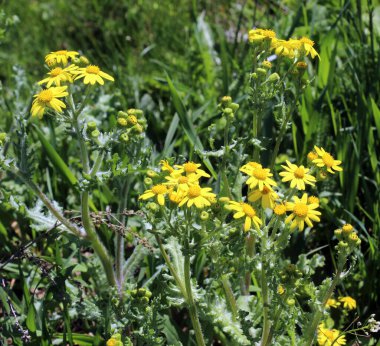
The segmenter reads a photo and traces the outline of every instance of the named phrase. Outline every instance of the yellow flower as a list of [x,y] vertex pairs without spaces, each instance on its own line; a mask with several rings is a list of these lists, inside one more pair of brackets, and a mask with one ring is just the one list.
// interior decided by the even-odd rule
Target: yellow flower
[[249,42],[253,43],[256,42],[261,42],[264,40],[270,40],[275,39],[276,35],[276,34],[273,30],[261,29],[253,29],[249,31],[248,36]]
[[46,109],[47,108],[53,109],[57,112],[62,113],[62,108],[66,108],[66,105],[62,101],[58,99],[64,97],[68,95],[67,86],[63,86],[61,87],[53,87],[43,90],[39,94],[34,95],[35,99],[34,100],[31,108],[31,112],[32,116],[38,116],[41,120],[43,116]]
[[304,167],[303,165],[299,166],[291,163],[287,160],[286,162],[288,166],[282,165],[282,167],[287,171],[278,173],[283,177],[282,181],[285,182],[291,181],[290,186],[292,188],[296,187],[299,190],[305,190],[305,183],[313,186],[316,181],[316,178],[308,173],[309,169]]
[[94,85],[95,83],[99,83],[100,85],[104,85],[104,81],[103,78],[114,82],[114,78],[108,74],[102,71],[101,71],[99,67],[95,65],[90,65],[84,68],[78,68],[77,70],[73,71],[73,74],[76,74],[75,80],[82,78],[84,78],[84,84],[89,84]]
[[260,191],[259,189],[251,191],[248,195],[248,200],[251,202],[255,202],[260,199],[261,199],[261,204],[262,208],[268,208],[273,209],[275,200],[278,199],[278,196],[274,190],[267,186],[264,186],[262,190]]
[[240,171],[249,175],[251,175],[254,169],[255,170],[257,168],[262,168],[262,165],[256,162],[248,162],[247,164],[243,165],[240,169]]
[[258,217],[256,212],[254,208],[248,204],[243,202],[229,201],[229,205],[228,205],[224,207],[228,210],[236,211],[236,212],[233,216],[234,219],[245,217],[244,230],[244,231],[248,231],[251,227],[252,223],[257,231],[259,229],[261,224],[262,224],[262,220]]
[[339,300],[342,304],[343,302],[343,307],[349,310],[357,309],[356,308],[357,304],[355,299],[349,296],[345,296],[347,297],[340,297]]
[[345,345],[346,341],[345,336],[341,334],[341,332],[335,329],[329,329],[325,328],[323,323],[319,325],[317,338],[318,344],[320,346],[333,346]]
[[299,41],[301,44],[301,51],[303,51],[304,52],[306,56],[310,54],[312,58],[315,58],[315,56],[319,56],[317,57],[320,58],[319,54],[317,52],[313,47],[314,46],[314,42],[308,38],[304,37],[302,37]]
[[308,203],[311,204],[319,204],[317,205],[321,204],[319,202],[319,198],[315,196],[309,196],[308,199]]
[[318,158],[318,154],[316,152],[312,151],[310,151],[307,155],[308,160],[311,161],[312,161]]
[[340,160],[335,160],[331,154],[327,152],[322,148],[318,148],[317,146],[314,146],[314,148],[317,153],[319,157],[319,158],[313,160],[312,162],[316,164],[319,167],[326,167],[328,172],[332,173],[332,174],[336,173],[332,170],[338,171],[342,171],[342,168],[338,166],[342,163]]
[[303,231],[305,223],[310,227],[314,227],[311,221],[319,222],[320,220],[319,216],[321,212],[314,210],[320,206],[314,203],[315,204],[308,204],[308,198],[306,193],[304,193],[301,199],[295,196],[293,197],[294,203],[290,202],[286,202],[286,207],[287,211],[291,211],[293,213],[287,217],[285,221],[287,223],[291,222],[290,229],[294,229],[297,227],[301,231]]
[[111,338],[111,339],[108,340],[106,344],[106,346],[117,346],[119,342],[120,341]]
[[157,184],[159,185],[155,185],[150,189],[145,191],[139,198],[140,199],[145,200],[156,196],[157,198],[158,203],[162,206],[165,204],[165,197],[164,197],[168,192],[168,190],[166,186],[162,184]]
[[52,85],[60,86],[62,82],[63,83],[67,82],[72,83],[73,81],[72,71],[77,68],[75,65],[71,65],[66,68],[57,67],[48,72],[49,77],[46,78],[38,82],[39,85],[46,83],[46,85],[48,88]]
[[67,65],[69,59],[74,59],[79,53],[74,51],[61,50],[54,52],[52,52],[46,55],[45,60],[49,67],[56,63],[58,64],[62,63],[63,67]]
[[174,169],[169,163],[167,160],[161,160],[160,163],[161,167],[161,171],[169,171],[167,172],[171,173],[175,170]]
[[169,181],[164,183],[164,185],[170,186],[172,188],[177,188],[180,190],[188,190],[189,186],[195,185],[198,184],[198,181],[200,177],[196,174],[193,174],[189,176],[184,176],[173,171],[170,175],[166,176],[165,179]]
[[281,216],[285,214],[286,212],[286,206],[283,204],[280,204],[276,205],[274,209],[274,213],[279,216]]
[[263,190],[264,186],[266,186],[270,188],[272,184],[272,186],[276,186],[277,185],[275,181],[273,181],[270,177],[274,176],[273,175],[270,171],[270,170],[265,168],[257,167],[250,171],[246,170],[248,171],[244,172],[251,176],[250,177],[247,181],[246,184],[252,189],[254,189],[257,185],[259,188],[259,190]]
[[170,201],[176,204],[178,204],[182,201],[186,194],[186,191],[178,190],[180,191],[170,191],[169,193],[169,197]]
[[331,298],[327,300],[326,305],[327,308],[334,307],[332,308],[337,308],[340,304],[340,302],[333,298]]
[[342,228],[343,232],[346,234],[350,234],[354,229],[352,225],[347,223],[348,224],[343,225]]
[[280,286],[279,284],[277,288],[277,292],[279,295],[283,295],[285,293],[285,289],[280,283]]
[[176,167],[178,169],[178,173],[182,173],[185,172],[187,176],[191,175],[192,174],[196,174],[201,177],[203,176],[204,177],[208,178],[211,176],[203,170],[199,169],[200,166],[201,168],[201,164],[197,164],[193,162],[189,161],[182,165],[175,165],[175,169]]
[[190,186],[186,192],[186,194],[182,200],[179,204],[180,207],[184,205],[185,203],[189,208],[193,205],[198,208],[203,208],[211,205],[211,201],[209,200],[213,200],[216,196],[214,193],[210,192],[213,189],[209,188],[202,188],[198,185],[192,185],[194,186]]
[[274,40],[276,41],[272,41],[272,43],[271,48],[275,50],[275,54],[279,56],[284,56],[288,57],[292,60],[296,55],[296,50],[299,46],[299,42],[296,40],[288,40],[290,41],[282,40]]

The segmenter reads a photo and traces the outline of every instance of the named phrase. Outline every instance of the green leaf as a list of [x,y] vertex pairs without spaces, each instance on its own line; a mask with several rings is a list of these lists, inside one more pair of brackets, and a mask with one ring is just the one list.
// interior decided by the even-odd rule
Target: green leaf
[[36,326],[35,322],[36,318],[33,304],[29,304],[27,317],[26,321],[26,325],[29,330],[34,333],[35,331],[36,333]]

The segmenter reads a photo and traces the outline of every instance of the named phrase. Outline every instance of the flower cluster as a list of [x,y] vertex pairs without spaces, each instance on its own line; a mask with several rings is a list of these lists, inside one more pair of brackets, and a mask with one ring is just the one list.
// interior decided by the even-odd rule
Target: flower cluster
[[346,339],[345,337],[339,330],[326,328],[324,324],[323,323],[319,325],[318,332],[317,340],[319,346],[345,345],[346,343]]
[[122,133],[120,135],[119,139],[125,143],[129,142],[130,136],[135,135],[141,134],[146,126],[146,120],[143,116],[143,111],[139,109],[128,109],[127,112],[121,111],[118,112],[117,121],[118,126],[122,129]]
[[202,165],[192,162],[187,162],[182,165],[176,165],[172,166],[166,161],[161,161],[161,170],[164,176],[162,181],[162,175],[149,174],[154,178],[160,177],[160,181],[153,185],[150,189],[146,191],[138,198],[144,200],[152,198],[156,198],[159,205],[164,206],[165,204],[166,196],[168,196],[170,202],[180,207],[185,206],[190,207],[194,205],[197,208],[201,209],[207,207],[216,202],[216,196],[209,187],[201,187],[199,181],[201,177],[210,177],[210,175],[200,168]]
[[274,51],[276,55],[281,56],[287,57],[291,59],[295,58],[301,58],[309,55],[314,58],[320,54],[315,50],[313,41],[306,37],[303,37],[299,39],[293,39],[285,40],[277,38],[276,34],[273,30],[269,30],[257,28],[249,31],[248,38],[250,43],[255,46],[264,45],[269,45],[270,50]]
[[350,252],[354,250],[355,248],[360,246],[361,242],[361,240],[358,235],[354,230],[353,226],[352,225],[347,223],[340,228],[335,230],[334,233],[337,239],[339,240],[338,247],[341,251]]
[[333,308],[337,308],[342,305],[344,309],[351,310],[356,309],[356,300],[353,298],[349,296],[345,296],[343,297],[339,297],[339,299],[332,298],[328,299],[326,303],[326,307],[328,308],[332,307]]
[[67,87],[75,81],[83,78],[83,83],[93,85],[97,83],[103,85],[105,79],[114,81],[113,77],[102,71],[97,65],[90,65],[88,59],[83,56],[78,58],[79,53],[74,51],[60,50],[61,51],[51,52],[45,57],[45,61],[50,70],[47,74],[47,77],[38,82],[39,85],[45,85],[45,88],[34,96],[34,100],[31,109],[31,115],[42,119],[45,112],[49,109],[61,114],[67,105],[61,99],[69,95]]

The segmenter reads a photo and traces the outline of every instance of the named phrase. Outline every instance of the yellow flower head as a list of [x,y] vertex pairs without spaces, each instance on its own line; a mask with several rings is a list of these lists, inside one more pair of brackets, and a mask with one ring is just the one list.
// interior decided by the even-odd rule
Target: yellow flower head
[[346,341],[345,336],[341,334],[341,332],[335,329],[331,329],[325,328],[323,322],[321,325],[320,323],[318,330],[317,341],[319,346],[336,346],[345,345]]
[[346,234],[350,234],[354,229],[352,225],[347,223],[348,224],[343,225],[342,227],[342,231]]
[[328,172],[334,174],[335,172],[333,171],[342,171],[342,168],[339,166],[342,162],[338,160],[335,160],[333,156],[322,148],[318,148],[316,145],[314,148],[318,155],[318,158],[313,160],[313,164],[314,163],[319,167],[326,167],[326,168]]
[[307,155],[308,160],[311,161],[312,161],[318,158],[318,154],[314,151],[310,151]]
[[314,46],[314,42],[308,38],[304,37],[302,37],[299,41],[301,44],[301,52],[303,52],[305,56],[306,56],[310,54],[313,59],[314,59],[317,55],[319,59],[320,57],[318,53],[313,46]]
[[329,308],[331,307],[336,308],[340,306],[340,302],[333,298],[329,298],[331,299],[328,299],[326,303],[326,307]]
[[298,228],[302,232],[306,223],[309,227],[313,227],[312,221],[319,222],[320,220],[319,216],[321,213],[316,210],[319,206],[318,204],[308,204],[308,197],[306,193],[304,193],[301,199],[295,196],[293,198],[294,203],[292,202],[287,202],[286,207],[287,211],[291,211],[293,213],[287,217],[285,221],[287,223],[291,222],[290,229]]
[[172,189],[169,193],[169,197],[170,201],[176,204],[178,204],[182,201],[186,194],[186,191],[181,190],[177,191],[172,191]]
[[165,196],[168,192],[168,190],[166,186],[162,184],[157,184],[159,185],[155,185],[150,189],[145,191],[139,198],[140,199],[145,200],[153,197],[157,197],[158,204],[159,203],[162,207],[165,203]]
[[39,85],[46,83],[48,89],[51,85],[60,86],[62,82],[63,83],[67,82],[71,83],[73,82],[73,78],[72,71],[76,69],[77,68],[75,65],[71,65],[65,68],[57,67],[48,72],[49,77],[46,78],[38,82]]
[[279,284],[277,288],[277,292],[279,295],[283,295],[285,293],[285,289],[280,283],[280,286]]
[[270,69],[272,67],[272,63],[270,61],[266,60],[262,62],[262,66],[265,68]]
[[61,64],[64,66],[68,65],[67,64],[69,59],[74,59],[79,53],[74,51],[61,50],[54,52],[52,52],[46,55],[45,60],[45,62],[49,65],[47,66],[51,66],[55,64]]
[[315,196],[309,196],[308,199],[308,203],[311,204],[320,204],[319,198]]
[[161,171],[166,171],[170,173],[171,173],[175,170],[174,169],[169,163],[167,160],[161,160],[160,163],[161,167]]
[[245,217],[244,230],[244,231],[248,231],[251,229],[252,223],[257,230],[259,229],[261,224],[262,224],[262,220],[258,217],[256,212],[254,208],[248,204],[243,202],[229,201],[225,208],[228,210],[236,211],[236,212],[233,216],[234,219]]
[[261,199],[261,204],[262,208],[266,209],[267,208],[273,209],[275,200],[278,199],[278,195],[274,192],[274,190],[269,187],[264,185],[263,189],[261,190],[257,189],[252,191],[248,194],[248,200],[251,202],[255,202],[260,199]]
[[257,168],[262,168],[262,165],[256,162],[248,162],[247,164],[243,165],[240,169],[240,171],[249,175],[251,175],[254,169],[255,170]]
[[53,87],[43,90],[39,93],[34,96],[35,98],[32,104],[31,111],[32,116],[38,116],[41,120],[46,110],[48,108],[55,110],[57,112],[61,113],[63,108],[66,108],[66,105],[59,99],[68,95],[67,86],[60,87]]
[[196,174],[200,177],[204,177],[208,178],[211,176],[203,170],[198,168],[201,167],[201,164],[197,164],[193,162],[189,161],[190,162],[187,162],[182,165],[175,165],[175,168],[178,169],[178,173],[182,173],[185,172],[187,176],[191,175],[192,174]]
[[272,43],[271,48],[274,49],[276,55],[281,56],[290,57],[288,58],[293,59],[296,55],[296,50],[298,46],[295,44],[299,41],[293,40],[288,40],[290,41],[282,40],[274,40],[276,41],[272,41]]
[[274,213],[278,216],[281,216],[285,214],[287,209],[286,210],[286,206],[283,204],[277,204],[274,209]]
[[286,162],[288,166],[282,165],[285,170],[284,172],[280,172],[279,175],[283,177],[282,182],[286,182],[290,181],[290,187],[295,189],[295,187],[299,190],[305,190],[305,183],[313,186],[316,181],[316,178],[308,173],[309,169],[302,166],[304,165],[298,166],[287,161]]
[[339,300],[343,305],[343,307],[349,310],[357,309],[356,308],[357,304],[355,299],[349,296],[344,296],[346,297],[340,297]]
[[84,78],[84,84],[89,84],[94,85],[95,83],[99,83],[100,85],[104,85],[104,81],[103,78],[109,80],[113,82],[114,78],[108,74],[102,71],[101,71],[99,67],[95,65],[89,65],[89,66],[82,68],[77,68],[79,69],[73,71],[73,75],[74,73],[76,75],[75,80],[82,78]]
[[254,43],[259,43],[263,41],[264,40],[270,40],[275,39],[276,35],[276,34],[273,30],[261,29],[253,29],[249,31],[248,36],[249,42]]
[[217,196],[213,193],[209,191],[213,190],[210,188],[202,188],[198,185],[194,185],[189,187],[181,202],[179,204],[180,207],[186,204],[187,207],[191,207],[193,204],[197,208],[203,208],[211,205],[211,201]]
[[258,167],[251,170],[246,170],[245,173],[251,176],[249,178],[246,182],[247,186],[248,184],[251,189],[253,189],[257,186],[258,186],[259,190],[263,190],[264,186],[271,188],[271,186],[275,186],[277,185],[275,181],[270,178],[274,174],[270,173],[270,169],[262,168],[263,167]]
[[189,186],[197,185],[200,177],[196,174],[193,174],[188,176],[184,176],[173,171],[170,175],[166,176],[165,179],[169,181],[163,183],[166,185],[171,187],[172,188],[177,188],[181,190],[188,190]]

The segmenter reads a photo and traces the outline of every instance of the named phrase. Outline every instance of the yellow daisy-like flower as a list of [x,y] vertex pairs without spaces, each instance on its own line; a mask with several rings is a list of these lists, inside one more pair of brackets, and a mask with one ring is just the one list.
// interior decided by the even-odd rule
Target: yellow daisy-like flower
[[338,308],[340,306],[340,302],[333,298],[329,298],[331,299],[328,299],[325,305],[328,308],[332,307],[334,308]]
[[82,78],[84,78],[84,84],[89,84],[94,85],[95,83],[99,83],[100,85],[104,85],[104,81],[103,78],[109,80],[113,82],[114,78],[108,74],[102,71],[101,71],[99,67],[95,65],[90,65],[84,68],[78,68],[77,70],[73,71],[73,74],[76,74],[75,80]]
[[254,208],[248,204],[243,202],[230,201],[228,202],[229,204],[224,207],[228,210],[236,211],[236,212],[233,216],[234,219],[245,217],[244,227],[244,231],[249,231],[251,228],[253,222],[254,227],[258,230],[262,224],[262,220],[258,217],[256,212]]
[[145,191],[139,198],[140,199],[145,200],[153,197],[157,197],[158,204],[159,203],[162,207],[165,203],[165,196],[168,192],[168,190],[166,186],[162,184],[157,184],[159,185],[155,185],[150,189]]
[[310,151],[307,155],[308,160],[312,162],[314,160],[318,158],[318,154],[316,152],[312,151]]
[[318,53],[313,46],[314,46],[314,41],[310,40],[309,38],[303,37],[298,41],[301,43],[301,50],[304,51],[306,56],[310,54],[313,59],[314,59],[317,55],[319,59],[320,57]]
[[190,186],[186,192],[186,194],[182,200],[179,204],[180,207],[186,204],[187,207],[191,207],[193,205],[198,208],[203,208],[207,206],[210,206],[212,202],[216,197],[215,193],[209,192],[213,189],[209,188],[202,188],[198,185],[192,185],[194,186]]
[[248,162],[247,164],[243,165],[240,169],[240,171],[249,175],[251,175],[254,169],[255,170],[257,168],[262,168],[262,165],[260,163],[254,162]]
[[172,191],[172,189],[169,193],[169,197],[170,201],[176,204],[178,204],[182,201],[186,194],[186,191],[181,190],[177,191]]
[[61,86],[61,83],[63,83],[67,82],[72,83],[73,81],[73,76],[71,72],[77,68],[75,65],[71,65],[66,68],[57,67],[48,72],[49,77],[46,78],[38,82],[39,85],[46,83],[46,85],[48,88],[52,85]]
[[277,288],[277,292],[279,295],[283,295],[285,293],[285,289],[280,283],[280,286],[279,284]]
[[189,161],[182,165],[175,165],[175,169],[176,167],[178,169],[178,173],[182,173],[185,172],[187,176],[191,175],[192,174],[196,174],[200,177],[204,177],[208,178],[211,176],[203,170],[198,168],[201,167],[201,164],[197,164],[193,162]]
[[259,188],[259,190],[263,190],[264,186],[266,186],[270,188],[272,184],[272,186],[276,186],[277,185],[275,181],[269,178],[273,176],[269,169],[258,167],[247,173],[251,177],[247,180],[246,184],[252,189],[254,189],[257,185]]
[[161,160],[160,163],[161,167],[161,171],[166,171],[170,173],[171,173],[175,170],[174,169],[169,163],[167,160]]
[[318,344],[320,346],[333,346],[345,345],[346,341],[345,336],[341,334],[341,332],[335,329],[331,329],[325,328],[323,323],[319,325],[317,338]]
[[268,208],[273,209],[275,200],[278,199],[278,196],[274,190],[267,186],[264,186],[262,190],[257,189],[252,191],[248,194],[248,200],[251,202],[255,202],[260,199],[261,199],[261,204],[262,208]]
[[60,87],[53,87],[43,90],[39,93],[34,96],[35,98],[32,104],[31,111],[32,116],[38,116],[41,120],[46,110],[48,108],[55,110],[57,112],[61,113],[63,108],[66,108],[66,105],[59,99],[68,95],[67,86]]
[[340,297],[339,300],[342,304],[343,302],[343,307],[349,310],[357,309],[356,308],[357,304],[355,299],[349,296],[345,296],[347,297]]
[[343,162],[339,160],[335,160],[333,156],[322,148],[318,148],[317,146],[314,146],[314,148],[319,157],[319,158],[313,160],[312,162],[316,164],[319,167],[326,167],[328,172],[333,174],[336,173],[332,170],[338,171],[342,171],[343,170],[339,165]]
[[175,170],[174,172],[164,178],[169,181],[164,183],[164,184],[171,187],[172,188],[177,188],[180,190],[188,190],[189,187],[198,184],[199,178],[201,177],[196,174],[193,174],[188,176],[184,176],[180,174],[176,174]]
[[45,62],[50,66],[55,63],[64,65],[65,67],[67,64],[69,59],[74,59],[79,53],[75,51],[60,50],[58,51],[47,54],[45,58]]
[[261,42],[264,40],[270,40],[275,39],[276,35],[276,34],[273,30],[261,29],[253,29],[249,31],[248,36],[249,42],[253,43],[257,42]]
[[282,165],[286,172],[280,172],[279,175],[283,177],[282,182],[286,182],[290,181],[290,187],[295,189],[295,187],[299,190],[305,190],[305,183],[313,186],[316,181],[316,178],[308,173],[310,169],[304,167],[303,165],[299,166],[291,163],[287,160],[286,162],[288,166]]
[[294,203],[292,202],[287,202],[286,207],[287,211],[291,211],[293,213],[287,217],[285,221],[287,223],[291,222],[290,229],[294,229],[297,227],[302,232],[306,223],[309,227],[313,227],[312,221],[320,222],[319,216],[321,213],[315,209],[320,206],[317,204],[308,204],[308,198],[306,192],[301,199],[295,196],[293,198]]
[[274,208],[273,210],[274,212],[277,216],[281,216],[285,214],[287,209],[286,210],[286,206],[283,204],[277,204]]
[[295,44],[299,42],[296,40],[289,41],[283,40],[274,40],[276,41],[272,41],[271,48],[274,49],[276,55],[281,56],[290,57],[288,58],[293,59],[296,55],[296,49],[299,47]]

